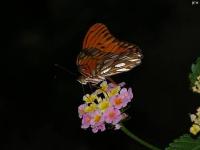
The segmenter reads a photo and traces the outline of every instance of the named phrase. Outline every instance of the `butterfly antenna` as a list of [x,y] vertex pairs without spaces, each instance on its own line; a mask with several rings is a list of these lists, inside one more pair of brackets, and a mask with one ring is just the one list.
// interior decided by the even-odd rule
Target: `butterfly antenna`
[[83,84],[81,84],[82,86],[83,93],[85,96],[85,90]]
[[58,64],[54,64],[54,66],[70,74],[74,76],[77,76],[77,74],[73,72],[72,72],[64,67]]

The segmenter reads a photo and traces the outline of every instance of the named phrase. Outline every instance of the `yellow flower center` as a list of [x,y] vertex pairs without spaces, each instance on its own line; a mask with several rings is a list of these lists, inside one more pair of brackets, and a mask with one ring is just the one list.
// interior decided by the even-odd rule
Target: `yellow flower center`
[[115,105],[119,105],[122,104],[122,99],[120,98],[116,98],[114,102],[115,102]]
[[89,123],[91,119],[90,117],[86,117],[85,120],[88,124]]
[[94,118],[95,123],[96,122],[99,122],[101,118],[101,116],[100,115],[96,115]]
[[111,111],[109,114],[109,117],[112,118],[115,116],[115,113]]
[[110,104],[108,100],[102,100],[104,101],[100,102],[98,106],[100,110],[104,111],[105,110],[109,107],[109,103]]

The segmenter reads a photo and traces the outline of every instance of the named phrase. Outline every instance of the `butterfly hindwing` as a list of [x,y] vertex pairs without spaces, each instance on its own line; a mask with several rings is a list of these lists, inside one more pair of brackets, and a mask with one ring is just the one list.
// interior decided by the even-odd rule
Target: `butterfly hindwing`
[[130,70],[135,67],[141,63],[141,55],[138,53],[133,53],[132,50],[128,50],[120,54],[109,53],[101,62],[97,63],[97,68],[99,68],[101,69],[98,69],[97,74],[99,76],[106,76],[104,77],[110,76],[124,72],[126,72]]

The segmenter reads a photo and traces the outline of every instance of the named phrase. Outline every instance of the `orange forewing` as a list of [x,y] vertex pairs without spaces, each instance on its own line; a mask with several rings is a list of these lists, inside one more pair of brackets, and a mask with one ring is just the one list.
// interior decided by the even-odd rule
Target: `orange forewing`
[[87,33],[84,39],[83,45],[83,49],[95,48],[105,52],[110,52],[118,54],[129,49],[134,47],[134,45],[129,43],[120,41],[113,36],[111,34],[108,29],[105,25],[100,23],[97,23],[91,27],[90,28]]

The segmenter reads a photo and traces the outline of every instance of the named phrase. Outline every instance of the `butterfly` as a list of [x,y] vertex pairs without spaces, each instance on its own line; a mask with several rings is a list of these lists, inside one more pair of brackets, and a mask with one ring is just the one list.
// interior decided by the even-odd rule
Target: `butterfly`
[[77,80],[82,84],[84,84],[91,83],[95,85],[104,80],[108,77],[124,72],[126,72],[130,70],[140,64],[143,56],[140,49],[137,45],[133,44],[123,41],[121,41],[116,38],[110,33],[108,29],[104,24],[100,23],[97,23],[92,26],[89,29],[84,39],[83,44],[82,50],[80,52],[77,57],[76,63],[78,67],[79,73],[80,71],[81,75]]

